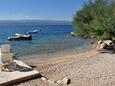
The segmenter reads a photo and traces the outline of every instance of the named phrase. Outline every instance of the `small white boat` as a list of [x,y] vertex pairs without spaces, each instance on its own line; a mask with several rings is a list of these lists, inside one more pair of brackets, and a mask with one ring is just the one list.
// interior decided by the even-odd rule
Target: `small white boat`
[[28,31],[27,34],[33,34],[38,33],[39,30],[34,30],[32,31]]

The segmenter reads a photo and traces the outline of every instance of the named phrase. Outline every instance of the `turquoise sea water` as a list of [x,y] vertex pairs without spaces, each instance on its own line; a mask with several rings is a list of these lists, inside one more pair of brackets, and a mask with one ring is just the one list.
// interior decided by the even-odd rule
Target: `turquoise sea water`
[[[34,55],[41,55],[45,54],[54,53],[66,50],[85,45],[89,43],[89,41],[87,40],[75,37],[71,37],[70,34],[71,31],[73,31],[73,26],[70,24],[41,24],[37,22],[28,22],[30,23],[23,22],[25,23],[21,22],[22,23],[18,22],[0,22],[0,44],[8,43],[12,45],[12,50],[15,54],[18,57],[16,58],[23,56],[36,54]],[[40,31],[36,34],[33,34],[32,37],[33,37],[32,41],[9,41],[7,40],[8,36],[11,36],[15,34],[16,33],[21,33],[25,34],[28,30],[29,31],[34,29],[38,29]],[[22,59],[24,58],[19,58]]]

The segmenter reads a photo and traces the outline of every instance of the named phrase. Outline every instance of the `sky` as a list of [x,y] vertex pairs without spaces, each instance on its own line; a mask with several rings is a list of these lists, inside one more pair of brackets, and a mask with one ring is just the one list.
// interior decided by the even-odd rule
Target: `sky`
[[48,20],[66,20],[71,21],[73,17],[76,12],[77,11],[82,8],[83,4],[88,0],[0,0],[0,20],[18,20],[31,19]]

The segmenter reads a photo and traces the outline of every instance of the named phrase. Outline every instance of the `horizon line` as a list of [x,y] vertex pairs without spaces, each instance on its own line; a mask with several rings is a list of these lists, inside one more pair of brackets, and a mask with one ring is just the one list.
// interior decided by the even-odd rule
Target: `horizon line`
[[52,20],[48,19],[0,19],[0,21],[30,21],[28,20],[33,21],[63,21],[68,22],[72,22],[72,20],[58,20],[50,19]]

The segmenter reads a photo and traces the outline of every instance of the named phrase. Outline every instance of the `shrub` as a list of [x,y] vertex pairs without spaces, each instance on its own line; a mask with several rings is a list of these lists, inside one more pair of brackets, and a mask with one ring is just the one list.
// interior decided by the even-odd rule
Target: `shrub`
[[95,1],[90,1],[84,5],[82,9],[77,12],[76,13],[73,19],[73,23],[75,30],[76,35],[80,37],[93,39],[98,40],[112,39],[113,41],[115,38],[115,6],[114,1],[108,0],[93,0]]

